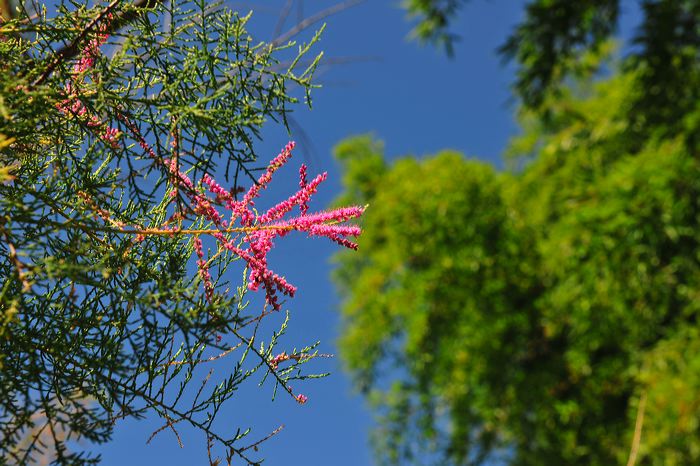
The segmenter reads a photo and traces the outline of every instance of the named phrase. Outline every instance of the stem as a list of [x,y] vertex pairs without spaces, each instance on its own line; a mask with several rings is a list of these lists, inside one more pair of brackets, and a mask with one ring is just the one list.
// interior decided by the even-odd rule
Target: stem
[[[38,86],[46,80],[61,63],[78,55],[80,50],[79,45],[94,28],[101,21],[117,7],[123,0],[113,0],[108,6],[104,8],[96,18],[91,21],[72,42],[57,51],[54,58],[41,75],[33,82],[32,87]],[[117,15],[107,26],[107,33],[112,33],[137,18],[138,12],[132,10]],[[136,0],[132,6],[136,8],[153,8],[163,0]],[[1,3],[10,0],[0,0]]]
[[637,457],[640,444],[646,402],[647,398],[647,394],[645,390],[641,396],[639,401],[635,425],[633,440],[627,464],[627,466],[634,466],[636,462]]
[[10,21],[13,17],[13,11],[12,7],[11,0],[0,0],[0,22]]
[[[174,229],[174,230],[155,228],[128,228],[90,225],[90,226],[70,221],[64,223],[45,221],[41,222],[45,225],[50,224],[61,229],[77,228],[90,233],[98,232],[150,236],[181,235],[215,235],[221,233],[252,233],[258,231],[272,230],[279,231],[288,231],[297,230],[302,231],[300,227],[296,225],[262,225],[250,227],[234,227],[215,229]],[[335,225],[343,222],[337,220],[333,220],[325,223],[325,225]]]

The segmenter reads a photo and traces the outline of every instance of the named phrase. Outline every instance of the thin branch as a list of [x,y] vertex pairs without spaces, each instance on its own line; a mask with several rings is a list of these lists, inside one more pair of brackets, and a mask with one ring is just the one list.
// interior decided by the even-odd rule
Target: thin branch
[[[157,411],[158,415],[162,417],[169,412],[178,418],[177,422],[184,421],[206,433],[210,437],[230,449],[237,454],[250,465],[255,465],[260,463],[253,461],[242,453],[241,449],[232,446],[233,441],[224,439],[224,438],[208,429],[207,425],[195,419],[191,416],[191,412],[182,412],[174,405],[169,405],[163,401],[151,396],[148,392],[133,386],[131,386],[120,380],[112,378],[112,374],[106,375],[98,371],[92,373],[94,377],[102,379],[107,383],[113,384],[121,387],[132,396],[136,396],[149,403],[151,408],[160,408],[162,413]],[[85,370],[90,370],[90,368],[85,366],[76,360],[72,362],[76,367]],[[49,347],[42,347],[42,351],[49,355],[53,355],[53,349]],[[255,348],[251,348],[258,354]]]
[[641,440],[641,436],[644,418],[645,409],[647,398],[647,394],[645,390],[641,395],[638,406],[633,439],[627,464],[627,466],[635,466],[636,461]]
[[364,2],[366,0],[347,0],[347,1],[339,3],[315,14],[301,21],[288,31],[275,39],[270,44],[275,47],[280,45],[286,42],[304,30],[334,14],[338,13]]
[[[341,65],[345,65],[357,63],[376,62],[382,62],[383,58],[380,56],[348,56],[328,57],[324,55],[322,62],[319,63],[319,68]],[[274,72],[282,72],[294,63],[293,59],[286,61],[281,61],[271,68]],[[308,66],[312,64],[314,60],[299,60],[295,62],[297,66]]]
[[224,357],[234,351],[242,345],[242,342],[237,344],[221,353],[206,359],[194,360],[195,361],[182,360],[172,361],[159,367],[182,365],[197,365],[201,363],[206,363],[215,361]]
[[267,367],[269,371],[277,381],[289,395],[296,399],[296,396],[285,380],[278,374],[276,369],[270,361],[253,345],[253,338],[248,339],[242,335],[237,331],[233,328],[232,333],[241,340],[248,345],[249,348],[258,356],[262,363]]
[[13,13],[10,0],[0,0],[0,23],[2,22],[11,20],[13,17]]
[[240,451],[245,451],[251,448],[252,448],[256,451],[258,451],[258,446],[264,442],[268,440],[277,434],[282,430],[284,429],[284,425],[281,425],[275,429],[269,434],[265,437],[254,443],[245,447],[241,448]]
[[24,264],[20,261],[13,243],[12,242],[8,232],[5,227],[5,220],[0,218],[0,230],[2,231],[8,250],[10,261],[15,265],[18,280],[22,283],[22,291],[27,292],[31,289],[31,285],[27,278]]
[[[291,231],[295,230],[304,231],[301,226],[295,224],[291,225],[261,225],[250,227],[234,227],[211,229],[178,229],[144,228],[131,228],[115,227],[91,225],[90,226],[70,221],[64,222],[52,222],[44,219],[43,225],[51,225],[61,229],[77,228],[87,232],[104,232],[108,233],[148,236],[202,235],[216,235],[222,233],[251,233],[259,231]],[[344,222],[337,220],[333,220],[323,223],[325,225],[336,225]]]
[[181,438],[177,430],[175,429],[174,424],[175,424],[183,420],[183,418],[174,421],[164,412],[164,416],[166,419],[166,424],[161,427],[152,433],[148,439],[146,443],[149,444],[157,434],[161,432],[167,428],[170,427],[177,439],[178,444],[180,448],[184,448]]
[[285,4],[280,12],[279,17],[272,36],[273,38],[278,37],[281,33],[285,23],[288,17],[294,2],[294,0],[287,0]]
[[[97,17],[90,21],[77,37],[67,45],[59,50],[54,54],[54,58],[41,75],[36,79],[32,85],[34,87],[38,86],[44,82],[53,72],[63,62],[77,56],[80,51],[79,47],[87,35],[93,31],[97,25],[107,17],[123,0],[113,0],[108,6],[103,9]],[[163,1],[161,0],[137,0],[131,5],[136,9],[124,12],[114,17],[107,25],[106,32],[110,34],[120,29],[138,17],[138,9],[142,9],[153,8]]]
[[101,11],[99,15],[89,22],[72,42],[54,54],[54,58],[49,64],[41,75],[32,83],[32,87],[36,87],[42,84],[53,72],[60,64],[67,60],[76,56],[79,52],[79,45],[94,28],[103,20],[110,15],[113,9],[119,4],[121,0],[113,0],[110,4]]

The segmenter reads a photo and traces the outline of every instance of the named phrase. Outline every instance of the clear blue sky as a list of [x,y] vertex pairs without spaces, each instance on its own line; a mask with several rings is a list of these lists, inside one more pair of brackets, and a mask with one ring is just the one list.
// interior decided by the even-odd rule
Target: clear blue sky
[[[328,26],[317,49],[325,51],[326,57],[373,57],[369,60],[323,68],[319,78],[324,87],[314,92],[314,108],[310,112],[299,107],[295,117],[314,146],[310,154],[310,173],[329,171],[329,179],[315,198],[311,209],[321,209],[338,193],[340,173],[331,156],[332,146],[347,136],[371,132],[386,143],[386,156],[426,155],[449,147],[494,163],[517,128],[513,119],[514,107],[508,85],[513,81],[513,67],[503,65],[495,50],[523,14],[522,0],[474,0],[466,5],[454,27],[462,38],[451,61],[440,51],[406,40],[411,26],[396,0],[369,0],[364,4],[327,19]],[[267,466],[368,466],[372,464],[368,436],[372,421],[363,399],[354,393],[337,357],[308,366],[316,370],[333,372],[328,378],[303,383],[294,389],[309,396],[309,402],[301,407],[286,396],[270,402],[271,387],[244,391],[227,408],[221,419],[230,419],[231,426],[250,425],[254,430],[250,438],[258,439],[283,423],[286,429],[260,447]],[[286,303],[292,314],[291,327],[285,340],[289,348],[321,339],[321,352],[336,353],[335,341],[339,332],[338,303],[329,275],[335,245],[322,239],[293,238],[280,242],[270,260],[272,267],[300,288],[298,296]],[[120,422],[117,426],[113,442],[98,449],[103,455],[103,464],[109,466],[166,464],[170,466],[206,464],[204,438],[183,428],[184,449],[179,448],[173,435],[164,431],[148,446],[144,442],[158,425],[153,420]],[[233,2],[233,6],[255,10],[251,26],[260,39],[269,39],[283,0],[260,2]],[[278,129],[270,128],[258,148],[263,159],[272,158],[290,137]],[[272,201],[296,188],[295,169],[289,168],[273,182],[278,187],[266,193]],[[336,1],[304,1],[307,15],[331,5]],[[297,149],[294,167],[304,160],[304,153]],[[291,135],[302,146],[300,134]]]

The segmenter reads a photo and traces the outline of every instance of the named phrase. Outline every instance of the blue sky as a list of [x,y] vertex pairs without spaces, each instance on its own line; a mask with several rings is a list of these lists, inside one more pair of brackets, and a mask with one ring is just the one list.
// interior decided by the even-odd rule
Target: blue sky
[[[311,209],[321,209],[338,193],[340,173],[331,155],[332,147],[343,138],[369,132],[385,142],[386,156],[426,155],[448,147],[496,164],[509,138],[517,132],[509,86],[513,79],[513,67],[503,65],[495,51],[523,14],[522,0],[474,0],[466,5],[454,26],[461,37],[451,61],[441,51],[406,40],[411,26],[397,0],[369,0],[363,4],[329,18],[327,28],[316,50],[324,50],[326,58],[355,57],[363,60],[322,68],[318,79],[324,87],[315,91],[312,112],[299,107],[294,117],[314,147],[307,155],[312,175],[327,170],[330,177],[312,202]],[[342,466],[373,465],[368,440],[372,419],[363,399],[353,392],[348,376],[342,372],[339,357],[312,364],[313,371],[333,373],[325,379],[305,382],[294,388],[308,396],[310,401],[302,407],[286,396],[270,402],[271,387],[242,391],[221,416],[235,426],[253,426],[252,440],[259,439],[283,423],[286,429],[261,446],[260,457],[265,457],[265,465]],[[280,242],[270,257],[271,266],[299,288],[298,296],[286,303],[293,317],[285,341],[289,348],[320,340],[322,352],[336,353],[335,341],[341,329],[337,309],[339,304],[329,277],[331,268],[330,257],[337,247],[323,239],[292,238]],[[154,420],[126,421],[117,424],[113,442],[100,448],[104,465],[146,464],[205,465],[204,440],[199,434],[183,430],[184,449],[180,449],[171,433],[163,432],[148,446],[145,441],[158,425]],[[255,10],[250,27],[259,39],[269,39],[283,0],[260,2],[232,2],[244,10]],[[300,146],[291,167],[283,170],[273,182],[276,187],[265,194],[273,201],[294,191],[296,185],[295,168],[306,158]],[[273,157],[290,137],[278,128],[269,128],[258,147],[262,161]],[[336,3],[328,0],[304,1],[306,15]],[[301,134],[291,134],[301,147]]]

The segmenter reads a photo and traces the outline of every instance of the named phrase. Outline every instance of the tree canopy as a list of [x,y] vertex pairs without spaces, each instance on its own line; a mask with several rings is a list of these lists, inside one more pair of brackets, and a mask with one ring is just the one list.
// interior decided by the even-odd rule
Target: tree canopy
[[[339,254],[336,278],[343,296],[341,353],[353,377],[377,411],[379,422],[373,437],[378,457],[383,464],[476,464],[487,461],[517,465],[696,464],[700,459],[699,313],[700,273],[700,169],[695,142],[699,121],[696,102],[680,101],[673,112],[684,110],[682,121],[661,117],[641,127],[633,115],[641,95],[652,92],[640,77],[648,71],[644,66],[616,73],[605,80],[586,79],[561,89],[557,97],[546,100],[548,118],[527,109],[522,112],[522,135],[515,139],[507,152],[512,169],[500,172],[486,164],[449,151],[420,159],[404,157],[387,163],[380,143],[365,135],[338,144],[336,154],[345,172],[342,202],[369,203],[358,255]],[[682,92],[685,82],[675,80],[672,92]]]
[[[589,72],[590,61],[582,60],[589,52],[595,52],[616,34],[620,18],[621,1],[617,0],[530,0],[526,5],[524,19],[518,24],[499,50],[505,59],[514,61],[517,67],[515,92],[525,105],[532,108],[539,108],[549,95],[558,91],[568,78]],[[698,78],[700,71],[698,52],[700,45],[700,4],[694,0],[641,0],[637,3],[642,12],[642,20],[626,48],[629,52],[625,58],[627,66],[641,71],[638,76],[647,91],[639,95],[636,103],[640,123],[665,121],[669,122],[689,105],[694,106],[698,100]],[[445,46],[450,54],[460,33],[451,26],[454,19],[467,0],[408,0],[405,5],[409,13],[418,19],[413,33],[421,40]],[[464,8],[464,14],[469,14],[469,8]],[[677,86],[684,81],[687,86]]]

